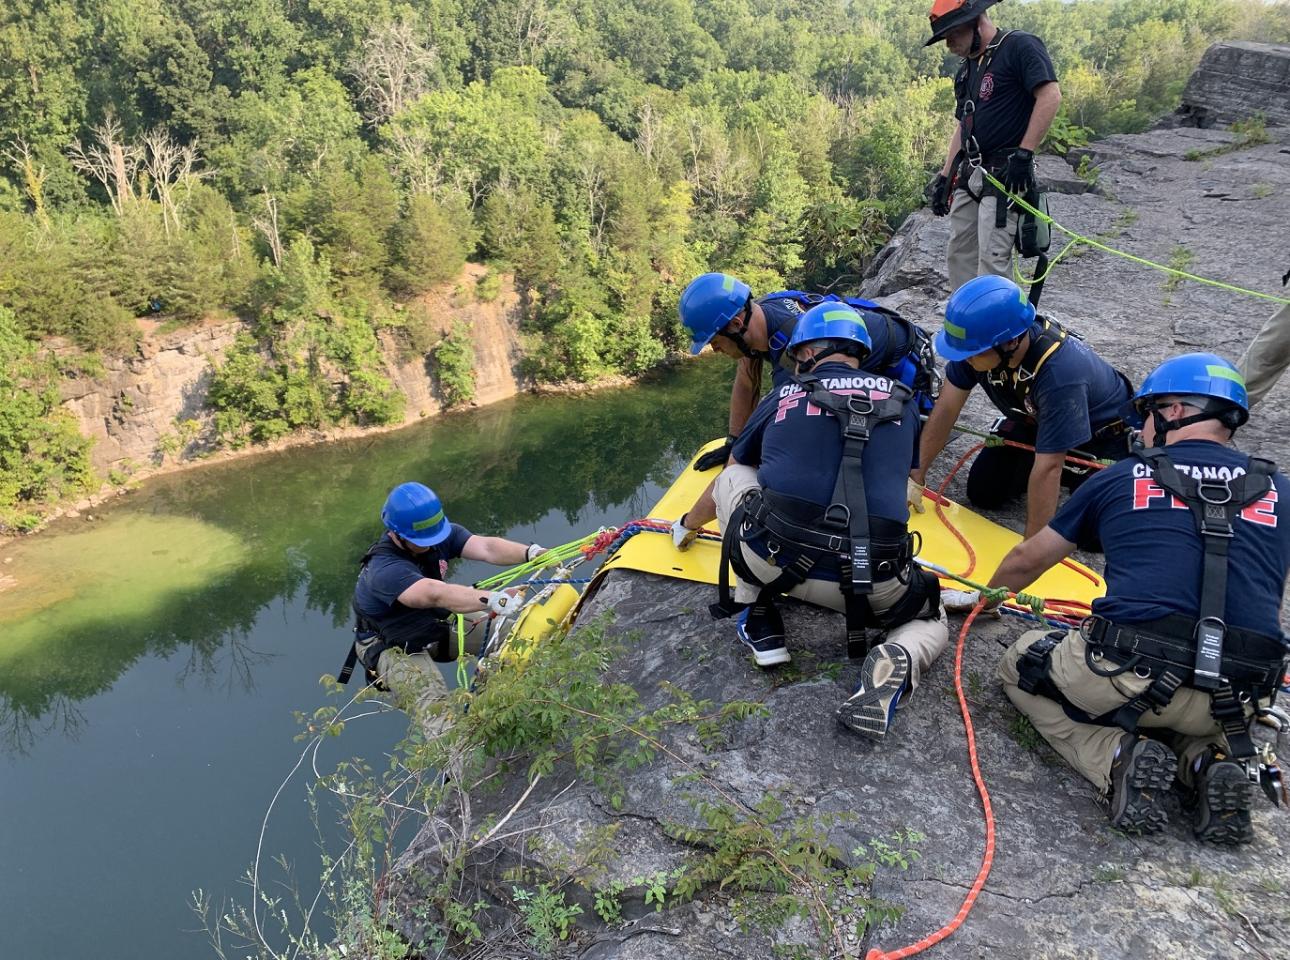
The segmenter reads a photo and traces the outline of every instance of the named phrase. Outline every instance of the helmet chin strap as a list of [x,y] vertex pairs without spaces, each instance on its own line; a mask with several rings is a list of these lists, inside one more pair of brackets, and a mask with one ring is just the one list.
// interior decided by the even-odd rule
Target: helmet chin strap
[[770,360],[770,355],[768,351],[759,351],[752,348],[745,339],[742,331],[735,333],[724,333],[720,334],[733,342],[742,355],[754,361],[761,360]]
[[1015,338],[1017,344],[1009,348],[1002,344],[996,344],[993,348],[1000,357],[999,363],[993,368],[992,373],[996,375],[1001,375],[1006,373],[1010,367],[1013,358],[1019,349],[1020,345],[1020,338]]
[[1207,420],[1217,420],[1222,421],[1221,411],[1203,411],[1173,420],[1167,420],[1158,408],[1152,408],[1151,412],[1154,428],[1153,447],[1162,447],[1166,445],[1166,436],[1168,432],[1182,428],[1191,424]]
[[757,361],[764,360],[770,360],[770,353],[766,351],[760,351],[753,349],[744,337],[751,320],[751,314],[749,308],[745,308],[745,312],[742,326],[740,330],[736,332],[721,331],[717,334],[731,340],[742,355],[751,360]]
[[967,55],[969,59],[974,58],[981,53],[981,37],[979,27],[979,19],[974,22],[973,39]]

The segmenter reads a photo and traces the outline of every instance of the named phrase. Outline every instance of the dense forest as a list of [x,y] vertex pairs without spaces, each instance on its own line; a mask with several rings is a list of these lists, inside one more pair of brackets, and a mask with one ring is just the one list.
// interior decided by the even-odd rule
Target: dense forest
[[[217,372],[210,396],[220,439],[232,444],[266,440],[300,427],[398,420],[403,400],[382,372],[375,333],[388,327],[425,346],[416,295],[458,275],[465,259],[487,262],[491,272],[469,296],[495,296],[497,273],[512,273],[523,294],[527,363],[537,380],[583,380],[650,367],[680,342],[674,309],[681,285],[712,267],[739,273],[758,290],[825,283],[856,272],[915,205],[950,133],[953,61],[940,45],[926,49],[927,13],[923,0],[422,0],[9,0],[0,15],[0,530],[29,522],[29,507],[89,484],[84,441],[58,410],[57,383],[69,364],[90,373],[102,355],[132,351],[141,315],[179,326],[222,314],[246,317],[251,329]],[[995,7],[996,22],[1045,37],[1065,95],[1051,138],[1057,151],[1090,136],[1141,129],[1172,108],[1206,45],[1228,37],[1290,41],[1290,5],[1247,0],[1041,0]],[[467,396],[469,353],[461,330],[438,346]],[[65,337],[83,350],[74,361],[37,348],[47,336]]]

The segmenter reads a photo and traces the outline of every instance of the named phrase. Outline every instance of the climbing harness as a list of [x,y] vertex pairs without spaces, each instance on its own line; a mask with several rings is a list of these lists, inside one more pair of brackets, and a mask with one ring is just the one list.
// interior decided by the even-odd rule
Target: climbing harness
[[[367,682],[384,689],[376,672],[381,654],[390,648],[397,647],[411,654],[434,648],[433,659],[448,660],[449,631],[446,611],[425,610],[417,622],[415,632],[406,636],[391,636],[390,631],[362,613],[354,600],[351,604],[355,618],[352,630],[355,639],[337,676],[338,683],[348,684],[357,663],[361,660],[365,670]],[[442,581],[439,552],[434,546],[421,555],[401,550],[383,535],[371,545],[360,560],[360,577],[365,576],[369,563],[378,553],[388,550],[395,551],[413,562],[423,577]]]
[[1198,619],[1173,614],[1148,623],[1121,626],[1098,616],[1091,617],[1084,630],[1088,668],[1100,676],[1113,677],[1132,671],[1137,678],[1152,681],[1145,690],[1115,710],[1092,716],[1067,701],[1050,676],[1052,650],[1066,637],[1064,633],[1051,635],[1033,646],[1020,663],[1021,689],[1054,699],[1078,722],[1120,727],[1133,733],[1147,709],[1160,710],[1169,704],[1179,688],[1185,685],[1210,694],[1212,715],[1227,737],[1231,756],[1246,762],[1257,753],[1248,728],[1246,706],[1275,695],[1284,673],[1286,649],[1280,638],[1228,626],[1225,621],[1229,549],[1235,534],[1233,523],[1242,510],[1264,497],[1272,487],[1273,463],[1251,457],[1248,472],[1229,480],[1196,479],[1179,471],[1161,447],[1135,453],[1152,472],[1155,483],[1191,512],[1204,547]]
[[1290,298],[1264,293],[1190,273],[1125,252],[1071,230],[1046,213],[1029,204],[1025,199],[1008,192],[1002,183],[987,171],[983,174],[989,182],[1019,208],[1071,238],[1056,257],[1052,258],[1046,271],[1029,279],[1018,276],[1017,283],[1024,285],[1042,281],[1055,265],[1075,246],[1082,244],[1179,278],[1189,280],[1244,295],[1284,305],[1290,305]]
[[[1005,40],[1016,31],[1002,31],[977,58],[965,57],[954,81],[956,95],[961,93],[962,115],[960,122],[960,149],[951,166],[955,173],[955,180],[962,178],[964,182],[961,187],[974,202],[980,203],[985,194],[972,194],[969,183],[971,171],[984,166],[983,174],[988,173],[991,166],[997,166],[1014,148],[1010,147],[993,151],[987,156],[983,156],[974,133],[976,102],[980,96],[982,82],[995,56]],[[1006,207],[1002,207],[1005,219],[1000,223],[996,215],[996,226],[1004,226],[1006,222]],[[955,182],[950,183],[951,195],[956,186]],[[967,177],[963,175],[964,166],[967,166]],[[978,69],[973,71],[974,61]]]
[[[928,581],[935,581],[910,565],[915,551],[913,539],[903,528],[879,539],[872,536],[862,469],[864,451],[873,429],[900,420],[913,393],[907,386],[890,378],[858,373],[850,381],[876,385],[849,389],[847,395],[831,392],[818,377],[805,377],[794,380],[811,404],[834,415],[842,435],[842,451],[830,504],[823,508],[764,490],[751,492],[733,513],[722,541],[718,602],[709,608],[715,618],[729,617],[743,607],[734,602],[729,579],[730,566],[745,582],[762,584],[752,613],[765,615],[773,598],[800,586],[826,557],[836,564],[844,602],[849,657],[865,657],[871,645],[866,628],[875,626],[887,629],[937,611],[939,592]],[[741,544],[762,539],[781,574],[767,584],[760,581],[744,563]],[[878,614],[867,599],[876,582],[894,578],[912,577],[909,590],[898,604]],[[785,565],[778,555],[784,549],[791,557]]]

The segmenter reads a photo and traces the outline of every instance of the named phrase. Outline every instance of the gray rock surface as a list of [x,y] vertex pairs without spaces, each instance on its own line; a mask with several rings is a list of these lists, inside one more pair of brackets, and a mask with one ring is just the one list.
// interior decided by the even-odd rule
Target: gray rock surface
[[1290,45],[1234,41],[1216,43],[1207,50],[1198,68],[1189,79],[1178,113],[1182,121],[1204,127],[1218,122],[1228,123],[1262,114],[1269,124],[1290,125]]
[[[902,916],[847,947],[847,956],[900,948],[953,918],[981,863],[983,828],[953,686],[953,653],[934,666],[883,745],[862,740],[837,726],[832,712],[856,682],[856,666],[845,659],[841,618],[795,604],[785,611],[796,670],[766,674],[742,655],[731,624],[707,618],[712,589],[646,575],[613,573],[583,615],[614,611],[619,629],[640,632],[610,673],[632,683],[650,706],[663,702],[659,682],[668,680],[700,698],[764,700],[769,715],[737,723],[720,749],[707,753],[682,730],[668,735],[668,746],[746,804],[773,790],[786,804],[785,818],[846,814],[856,819],[834,828],[833,840],[843,852],[911,828],[923,834],[919,858],[906,870],[880,868],[867,894],[903,908]],[[1160,838],[1129,838],[1110,829],[1092,788],[1022,725],[993,673],[1002,648],[1023,629],[1008,619],[977,624],[966,644],[962,673],[999,829],[993,873],[964,928],[921,956],[1005,960],[1290,959],[1290,816],[1260,801],[1255,809],[1256,847],[1238,852],[1198,845],[1172,799],[1172,822]],[[1238,142],[1225,131],[1182,128],[1103,140],[1085,152],[1097,175],[1096,190],[1053,196],[1053,214],[1079,232],[1155,261],[1183,263],[1199,274],[1277,295],[1288,256],[1284,227],[1290,220],[1290,131],[1272,130],[1273,143],[1184,159]],[[1167,355],[1204,348],[1236,358],[1274,304],[1168,276],[1090,249],[1066,255],[1044,290],[1043,310],[1072,326],[1136,381]],[[614,868],[619,880],[684,864],[695,851],[670,838],[663,824],[693,822],[695,814],[672,779],[686,768],[663,758],[627,777],[623,807],[616,810],[594,789],[557,770],[530,799],[527,826],[545,823],[540,851],[519,839],[490,861],[474,865],[464,897],[481,896],[499,907],[498,931],[515,924],[503,870],[522,862],[559,873],[568,852],[596,826],[616,825]],[[769,957],[802,938],[800,928],[740,930],[729,891],[705,890],[695,902],[655,913],[629,891],[626,925],[611,929],[596,923],[586,890],[574,882],[567,893],[584,904],[583,927],[565,955],[591,960]],[[863,290],[935,330],[944,305],[946,223],[921,211],[910,218],[875,263]],[[1290,439],[1284,429],[1290,382],[1272,392],[1240,436],[1242,446],[1290,463]],[[401,876],[434,865],[433,841],[423,834],[400,861]],[[932,472],[937,480],[971,441],[956,438]],[[525,785],[519,779],[489,803],[504,810]],[[966,417],[984,427],[993,414],[974,398]],[[530,956],[513,934],[508,948],[483,955]],[[1015,507],[994,517],[1018,529],[1023,515]],[[962,498],[961,479],[948,492]]]

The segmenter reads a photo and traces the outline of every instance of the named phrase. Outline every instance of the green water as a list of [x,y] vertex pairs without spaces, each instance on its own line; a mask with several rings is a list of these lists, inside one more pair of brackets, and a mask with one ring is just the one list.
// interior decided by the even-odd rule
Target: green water
[[[645,513],[696,446],[723,430],[730,364],[691,362],[636,387],[571,397],[521,398],[385,435],[214,465],[158,479],[86,520],[69,520],[0,554],[0,736],[0,921],[7,957],[131,959],[211,956],[186,901],[194,888],[246,902],[247,891],[236,881],[251,863],[269,800],[300,754],[292,712],[324,703],[318,677],[338,670],[346,649],[355,561],[379,532],[379,508],[390,486],[411,478],[431,484],[442,497],[450,518],[475,531],[554,544]],[[287,855],[306,889],[320,871],[303,777],[296,777],[275,808],[265,837],[265,851]],[[376,758],[400,737],[403,720],[392,714],[354,725],[324,759],[331,764],[355,754]],[[479,578],[490,568],[462,562],[451,573],[461,583]]]

